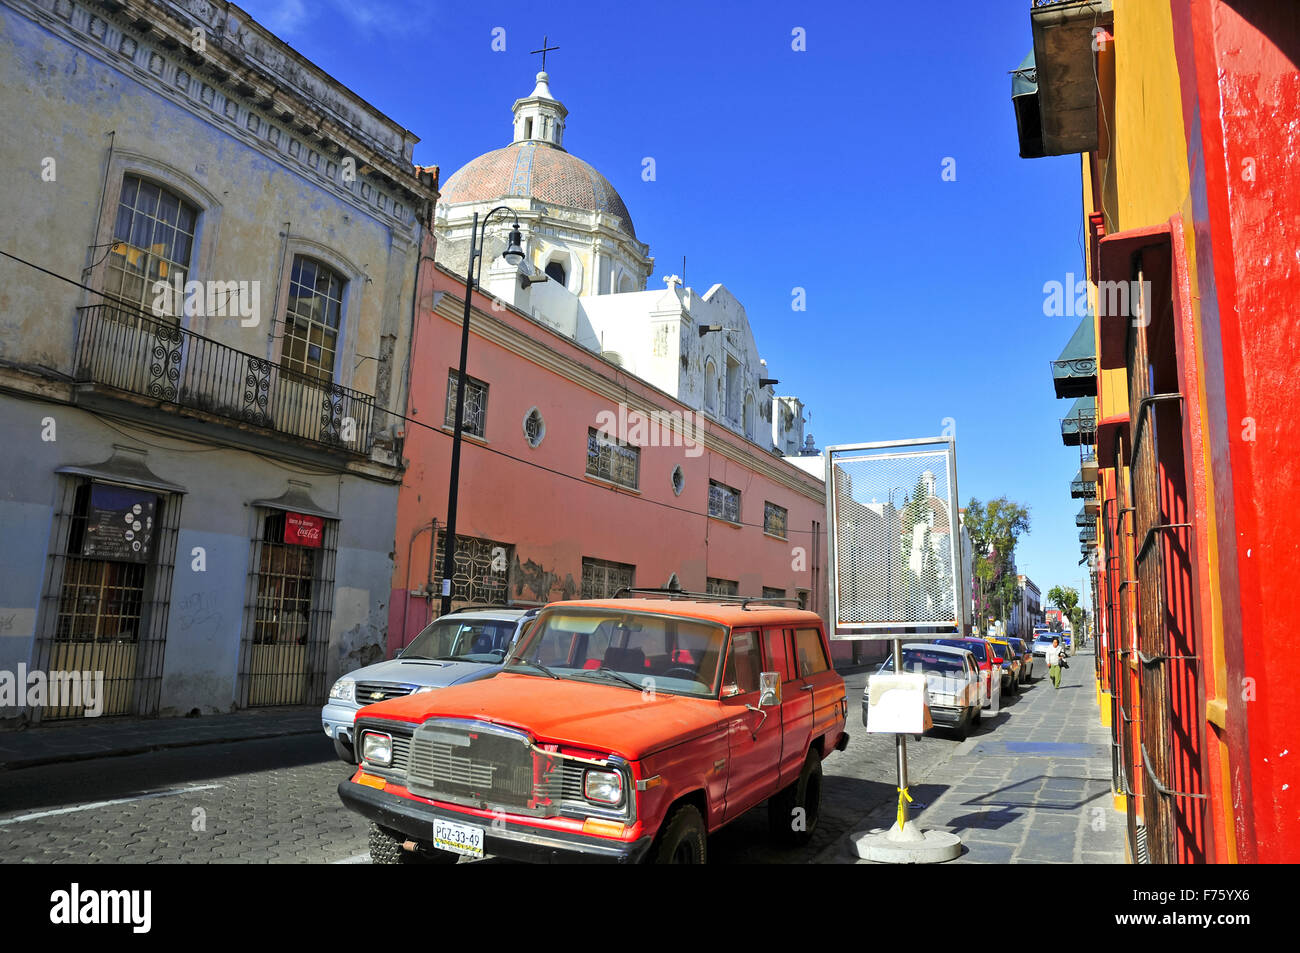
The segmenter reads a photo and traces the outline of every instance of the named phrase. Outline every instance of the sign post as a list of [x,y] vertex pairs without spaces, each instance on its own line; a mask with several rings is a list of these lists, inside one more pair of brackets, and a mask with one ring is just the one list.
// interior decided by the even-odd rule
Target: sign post
[[[907,690],[910,685],[903,672],[903,641],[908,637],[924,640],[970,633],[970,551],[959,520],[954,438],[934,437],[828,447],[825,454],[832,640],[891,641],[894,673],[892,682],[872,680],[870,712],[876,711],[879,691]],[[924,832],[910,820],[906,733],[884,721],[873,728],[869,716],[868,731],[892,731],[895,735],[898,805],[896,826],[853,835],[859,856],[876,861],[904,863],[940,862],[960,855],[960,839],[946,832]],[[917,709],[915,725],[930,724],[924,674],[918,674],[907,697]]]

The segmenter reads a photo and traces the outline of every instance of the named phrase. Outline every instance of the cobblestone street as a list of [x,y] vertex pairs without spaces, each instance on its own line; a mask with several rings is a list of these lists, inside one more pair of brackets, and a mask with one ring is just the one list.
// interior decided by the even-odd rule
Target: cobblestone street
[[[311,727],[314,712],[96,725],[94,737],[78,747],[71,726],[10,735],[10,770],[0,771],[0,862],[223,863],[360,863],[368,861],[365,821],[343,808],[334,789],[349,771],[334,759],[329,742]],[[1110,806],[1107,732],[1098,724],[1090,654],[1075,658],[1058,692],[1041,676],[961,743],[939,729],[908,745],[918,819],[924,828],[950,830],[961,837],[966,850],[957,862],[1122,862],[1123,817]],[[867,734],[856,716],[866,672],[848,675],[850,747],[826,760],[822,818],[811,844],[795,851],[773,845],[768,835],[766,810],[760,806],[709,839],[711,863],[843,863],[852,861],[848,838],[853,832],[889,823],[895,810],[893,735]],[[45,746],[77,761],[51,764],[31,763]],[[290,735],[265,737],[275,724]]]

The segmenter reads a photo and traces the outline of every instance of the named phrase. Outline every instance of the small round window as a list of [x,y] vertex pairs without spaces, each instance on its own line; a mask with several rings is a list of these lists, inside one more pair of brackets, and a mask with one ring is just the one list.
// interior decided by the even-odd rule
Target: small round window
[[544,420],[539,410],[534,406],[526,415],[523,421],[523,431],[529,446],[536,449],[544,438],[546,430]]
[[681,466],[677,464],[672,472],[671,481],[675,495],[680,495],[684,487],[684,473]]

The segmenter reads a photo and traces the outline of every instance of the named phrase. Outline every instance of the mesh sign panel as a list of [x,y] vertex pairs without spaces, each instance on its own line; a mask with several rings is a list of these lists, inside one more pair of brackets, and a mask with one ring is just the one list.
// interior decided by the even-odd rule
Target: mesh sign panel
[[889,638],[903,635],[960,631],[965,614],[962,551],[956,507],[955,462],[952,442],[945,438],[905,444],[869,444],[827,448],[828,508],[830,515],[831,596],[835,638]]

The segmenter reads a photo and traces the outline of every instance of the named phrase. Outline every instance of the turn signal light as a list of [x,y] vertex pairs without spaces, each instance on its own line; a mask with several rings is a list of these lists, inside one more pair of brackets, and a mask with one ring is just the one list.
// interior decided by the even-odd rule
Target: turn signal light
[[593,818],[589,818],[584,821],[582,829],[583,833],[602,836],[621,837],[626,829],[622,823]]

